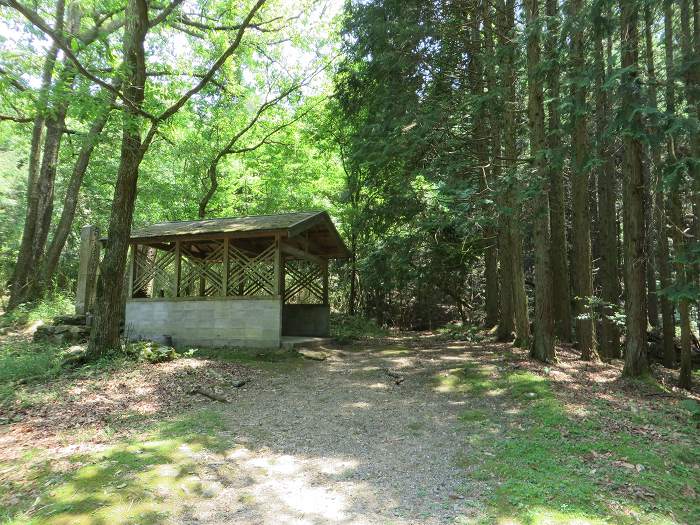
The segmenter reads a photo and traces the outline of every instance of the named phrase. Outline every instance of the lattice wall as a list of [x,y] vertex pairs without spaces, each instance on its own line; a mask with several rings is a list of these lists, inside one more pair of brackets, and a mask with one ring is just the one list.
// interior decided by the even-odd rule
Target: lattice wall
[[273,295],[277,293],[275,281],[275,266],[276,244],[272,243],[258,255],[247,254],[229,243],[228,272],[228,295],[255,296]]
[[139,245],[134,252],[134,259],[132,290],[132,297],[174,297],[175,281],[175,249],[163,250]]
[[317,264],[310,261],[302,260],[290,260],[285,262],[285,287],[284,302],[290,304],[320,304],[324,303],[324,268]]

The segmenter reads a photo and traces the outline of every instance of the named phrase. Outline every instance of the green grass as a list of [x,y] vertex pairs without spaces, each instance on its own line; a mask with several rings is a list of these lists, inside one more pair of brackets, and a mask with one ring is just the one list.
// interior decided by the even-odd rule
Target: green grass
[[68,294],[57,293],[41,300],[35,303],[29,303],[20,305],[12,311],[4,313],[0,316],[0,327],[17,326],[28,324],[40,320],[47,322],[57,316],[74,313],[74,298]]
[[[638,409],[634,412],[620,412],[606,402],[582,399],[588,415],[584,417],[569,413],[557,399],[547,379],[527,372],[508,374],[492,382],[501,391],[500,408],[518,408],[505,415],[502,410],[483,411],[478,409],[465,411],[461,419],[469,424],[465,429],[471,428],[476,420],[507,428],[500,439],[487,439],[478,428],[467,440],[482,453],[483,459],[470,477],[487,481],[492,488],[488,501],[488,510],[476,522],[483,523],[538,525],[619,523],[664,524],[700,523],[700,506],[691,494],[700,492],[698,469],[700,458],[696,430],[681,409],[669,406],[661,412]],[[455,390],[465,392],[483,392],[484,376],[471,367],[458,376],[462,383],[474,382],[472,389],[460,383]],[[605,418],[628,423],[636,428],[653,429],[648,435],[629,432],[612,432]],[[460,457],[455,462],[464,469],[475,464],[472,458]]]
[[229,445],[218,436],[218,430],[224,427],[221,414],[214,409],[197,411],[143,430],[136,439],[119,441],[105,450],[88,454],[76,454],[69,458],[71,467],[67,473],[54,470],[54,464],[35,450],[23,458],[20,465],[0,464],[2,470],[12,467],[29,469],[24,478],[32,481],[29,485],[20,480],[0,485],[0,522],[7,525],[118,524],[151,524],[162,523],[166,516],[180,509],[192,500],[214,496],[213,490],[199,475],[202,467],[195,456],[202,451],[223,452]]
[[352,316],[344,314],[331,313],[330,320],[330,333],[332,337],[342,344],[371,337],[381,337],[387,335],[388,331],[378,325],[372,320],[364,318],[360,316]]

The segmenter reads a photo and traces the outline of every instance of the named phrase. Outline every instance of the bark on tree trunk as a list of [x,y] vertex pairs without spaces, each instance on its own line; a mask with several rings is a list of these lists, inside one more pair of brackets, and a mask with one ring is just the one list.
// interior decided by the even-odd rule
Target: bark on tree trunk
[[[82,184],[92,154],[102,131],[109,117],[115,97],[114,94],[105,93],[106,97],[105,107],[101,111],[93,122],[87,134],[84,138],[67,187],[60,218],[46,253],[41,273],[42,288],[47,286],[51,282],[73,223]],[[118,83],[114,86],[119,88]]]
[[[53,73],[58,52],[58,47],[54,41],[47,52],[43,65],[41,85],[35,109],[35,115],[30,146],[27,183],[27,207],[22,238],[12,278],[11,293],[8,303],[8,310],[14,309],[20,304],[25,302],[28,290],[28,278],[31,273],[31,260],[38,215],[38,193],[35,186],[38,178],[41,159],[42,137]],[[56,6],[54,30],[60,34],[63,30],[64,9],[65,5],[64,0],[58,0]]]
[[624,369],[622,374],[634,377],[648,374],[646,325],[647,325],[645,285],[646,269],[644,207],[644,180],[642,160],[643,154],[642,146],[638,138],[643,132],[643,126],[637,109],[643,105],[638,74],[638,3],[634,0],[620,0],[621,58],[623,73],[620,86],[622,110],[622,116],[625,127],[623,138],[624,150],[623,175],[623,199],[624,255],[626,294],[626,328],[627,332]]
[[[672,283],[670,261],[670,253],[667,223],[667,200],[665,194],[665,187],[661,170],[657,168],[656,179],[656,200],[654,209],[656,229],[656,265],[658,269],[660,285],[662,289],[668,288]],[[662,323],[662,342],[663,362],[666,367],[673,367],[676,359],[675,352],[675,322],[672,303],[667,296],[661,295],[660,300]],[[664,0],[664,41],[667,78],[673,78],[673,65],[674,61],[673,48],[672,5],[671,0]],[[647,60],[653,67],[653,52],[652,29],[649,17],[646,17],[646,34]],[[671,114],[675,113],[675,96],[673,82],[668,82],[665,93],[666,110]],[[675,158],[673,140],[667,140],[667,151],[670,159]],[[655,93],[652,102],[656,102]]]
[[553,300],[555,334],[563,342],[572,342],[572,322],[571,293],[566,230],[566,213],[563,153],[561,142],[562,131],[559,112],[560,98],[560,74],[559,55],[561,51],[562,40],[560,36],[560,29],[558,0],[546,0],[547,30],[545,42],[546,60],[550,63],[545,76],[547,91],[548,128],[547,133],[547,147],[548,151],[547,168],[550,185],[551,255],[552,265],[552,277],[554,285]]
[[576,324],[576,335],[582,360],[597,360],[597,347],[594,317],[591,303],[593,295],[591,240],[591,218],[589,204],[589,148],[587,140],[587,119],[586,90],[582,79],[586,74],[586,67],[584,55],[584,43],[582,9],[582,0],[571,0],[572,49],[571,66],[572,71],[573,97],[572,120],[573,129],[572,144],[572,184],[573,248],[572,252]]
[[600,160],[598,171],[598,222],[599,228],[598,237],[600,257],[599,277],[603,304],[601,311],[602,317],[600,341],[600,353],[607,358],[619,358],[621,354],[619,329],[613,319],[614,312],[613,307],[619,303],[620,293],[618,277],[618,262],[616,208],[616,178],[614,162],[606,134],[608,117],[610,113],[608,94],[604,86],[606,79],[605,60],[603,50],[603,42],[606,24],[603,23],[602,3],[595,3],[594,26],[594,52],[596,99],[596,131],[597,153]]
[[126,10],[126,21],[123,44],[124,50],[124,96],[130,103],[125,106],[120,159],[108,231],[108,238],[97,286],[96,317],[88,348],[88,355],[92,358],[119,347],[119,326],[122,315],[123,276],[127,257],[136,191],[139,165],[143,157],[140,120],[137,110],[142,107],[146,77],[144,43],[148,28],[148,8],[145,0],[128,0]]
[[552,280],[550,253],[550,229],[549,186],[543,156],[546,145],[544,122],[544,103],[542,86],[538,72],[540,60],[539,0],[525,0],[525,5],[527,24],[527,69],[528,91],[528,117],[530,132],[530,144],[533,170],[537,186],[537,194],[534,200],[535,289],[535,330],[531,353],[532,357],[547,362],[556,360],[553,342]]
[[530,327],[527,295],[525,290],[520,223],[521,207],[516,198],[516,183],[515,160],[518,156],[517,139],[517,101],[515,85],[516,72],[515,67],[516,42],[515,27],[515,0],[505,0],[502,7],[502,14],[499,18],[501,28],[499,32],[499,42],[503,49],[502,76],[504,99],[504,127],[503,148],[504,146],[506,188],[504,194],[504,207],[506,211],[506,240],[509,244],[510,262],[508,269],[511,274],[516,336],[513,345],[526,349],[530,343]]
[[[680,0],[681,46],[683,57],[685,90],[689,113],[696,116],[700,115],[700,66],[695,52],[700,50],[700,28],[698,28],[698,8],[697,1],[693,1],[693,9],[692,14],[687,0]],[[690,389],[692,385],[692,376],[690,318],[690,309],[688,297],[682,297],[679,301],[679,308],[681,335],[681,348],[679,382],[680,387]],[[683,251],[685,242],[683,238],[683,213],[678,190],[673,192],[674,198],[672,209],[674,248],[677,258],[679,251]],[[691,155],[696,161],[688,163],[688,168],[690,180],[689,188],[691,204],[697,197],[691,194],[697,190],[700,171],[697,160],[700,156],[700,138],[696,132],[691,138]],[[679,262],[676,266],[677,280],[682,286],[692,281],[692,267]],[[695,36],[691,31],[691,13],[693,17]]]

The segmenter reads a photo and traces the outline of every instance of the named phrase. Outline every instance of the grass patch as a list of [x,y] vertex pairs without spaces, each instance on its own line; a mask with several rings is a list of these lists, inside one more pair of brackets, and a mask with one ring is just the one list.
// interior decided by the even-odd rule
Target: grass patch
[[388,334],[387,330],[379,326],[372,320],[364,318],[360,316],[353,316],[345,314],[331,313],[329,322],[330,326],[330,335],[341,344],[345,344],[357,340],[373,337],[382,337]]
[[496,387],[490,376],[494,367],[470,363],[462,367],[440,372],[434,377],[437,384],[436,389],[441,392],[455,392],[468,393],[476,395],[483,394]]
[[41,300],[35,303],[28,303],[22,304],[10,312],[3,313],[0,317],[0,327],[25,325],[40,320],[47,322],[57,316],[74,313],[74,298],[69,295],[61,293],[56,293]]
[[[669,406],[661,412],[642,409],[623,413],[604,401],[590,401],[586,406],[588,417],[572,416],[557,399],[547,379],[527,372],[517,372],[494,381],[503,392],[501,409],[517,403],[520,411],[505,414],[503,409],[492,415],[493,420],[507,430],[496,440],[470,439],[485,459],[469,477],[488,481],[492,488],[488,509],[477,522],[527,525],[548,524],[665,524],[700,523],[700,506],[695,495],[700,491],[698,468],[700,457],[696,431],[688,419],[680,416],[683,409]],[[475,388],[460,387],[465,392],[483,392],[483,377],[473,371],[459,375],[460,381],[475,381]],[[479,410],[467,410],[460,419],[471,422],[489,419],[489,414]],[[612,419],[644,430],[639,432],[612,430],[608,422]],[[466,469],[473,463],[457,457],[456,463]]]
[[224,426],[221,414],[214,409],[199,411],[164,422],[141,433],[138,438],[119,442],[100,452],[76,455],[69,458],[71,465],[68,473],[55,471],[51,460],[33,460],[23,479],[16,479],[0,491],[0,521],[8,525],[79,524],[124,524],[128,523],[151,524],[162,523],[166,517],[196,499],[213,496],[214,492],[199,475],[198,452],[205,451],[221,452],[229,446],[216,433]]
[[485,410],[475,409],[464,410],[459,416],[459,420],[466,422],[477,422],[484,421],[489,419],[489,414]]

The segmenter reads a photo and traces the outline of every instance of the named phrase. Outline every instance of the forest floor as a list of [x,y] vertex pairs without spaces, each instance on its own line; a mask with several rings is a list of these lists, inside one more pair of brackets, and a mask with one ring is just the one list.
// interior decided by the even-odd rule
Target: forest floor
[[[686,399],[699,397],[662,386],[673,378],[659,368],[654,372],[662,382],[619,380],[620,364],[583,363],[567,348],[559,349],[560,362],[552,367],[531,362],[524,351],[501,344],[460,342],[429,334],[409,334],[374,339],[323,349],[324,361],[309,360],[291,352],[208,351],[160,365],[116,360],[23,382],[20,354],[31,360],[49,351],[28,344],[25,333],[2,335],[0,350],[0,523],[69,524],[165,523],[386,524],[494,523],[499,524],[587,524],[610,523],[681,524],[700,523],[700,440]],[[191,392],[195,387],[227,398],[227,404]],[[241,389],[230,385],[238,378],[248,381]]]

